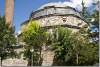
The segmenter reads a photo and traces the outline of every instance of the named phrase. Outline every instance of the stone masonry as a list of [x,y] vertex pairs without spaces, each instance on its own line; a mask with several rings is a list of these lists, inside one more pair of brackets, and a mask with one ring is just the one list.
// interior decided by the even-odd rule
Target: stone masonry
[[[41,26],[42,27],[46,28],[50,31],[52,32],[52,30],[55,26],[57,29],[57,26],[61,26],[66,27],[69,29],[70,29],[74,32],[78,31],[82,26],[87,25],[86,21],[81,17],[80,13],[73,8],[65,5],[66,4],[62,4],[62,6],[57,3],[51,3],[53,4],[49,3],[51,4],[47,4],[40,7],[41,8],[36,11],[31,13],[31,15],[29,19],[30,20],[28,20],[25,22],[21,24],[21,31],[22,33],[29,22],[31,20],[37,20]],[[46,50],[42,51],[42,53],[43,61],[42,66],[51,66],[53,64],[54,52],[50,50]],[[27,61],[24,61],[23,59],[12,59],[15,61],[11,61],[12,64],[10,64],[10,66],[14,65],[17,66],[25,66],[27,65]],[[8,64],[8,67],[9,65],[9,63],[6,62],[11,62],[10,61],[6,61],[4,62],[7,63],[6,65]],[[18,61],[20,60],[20,62]]]

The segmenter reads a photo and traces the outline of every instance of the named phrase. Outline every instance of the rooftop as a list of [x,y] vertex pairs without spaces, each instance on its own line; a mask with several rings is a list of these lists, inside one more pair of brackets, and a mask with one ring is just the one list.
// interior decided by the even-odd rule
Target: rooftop
[[67,4],[69,2],[57,2],[51,3],[53,2],[45,4],[35,11],[32,12],[30,18],[35,19],[42,17],[43,19],[44,16],[55,15],[55,14],[58,15],[62,15],[71,14],[76,15],[80,17],[81,17],[79,12],[72,6],[70,5],[73,3]]
[[[72,3],[69,4],[69,2],[50,2],[52,3],[48,3],[43,5],[35,11],[32,12],[30,16],[30,19],[28,21],[31,19],[38,19],[51,16],[62,16],[65,15],[63,16],[68,15],[72,15],[81,19],[84,20],[84,18],[82,18],[79,12],[75,9],[73,5],[71,5]],[[21,24],[22,25],[27,23],[27,22],[27,21]],[[68,3],[68,4],[67,5],[67,3]]]

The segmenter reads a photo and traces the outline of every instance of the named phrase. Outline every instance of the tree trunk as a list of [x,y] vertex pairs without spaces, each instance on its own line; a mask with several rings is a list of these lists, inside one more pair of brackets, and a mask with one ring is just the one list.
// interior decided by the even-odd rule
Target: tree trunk
[[10,25],[8,26],[11,27],[12,27],[13,18],[14,10],[14,0],[5,0],[5,14],[6,24]]
[[27,66],[32,66],[32,61],[31,60],[33,59],[28,59],[28,63]]
[[76,54],[76,62],[77,66],[79,62],[78,60],[79,56],[78,58],[78,54]]
[[41,56],[41,52],[42,48],[40,46],[40,52],[39,63],[38,63],[40,66],[42,61]]
[[1,60],[1,64],[0,62],[1,66],[2,67],[2,57]]

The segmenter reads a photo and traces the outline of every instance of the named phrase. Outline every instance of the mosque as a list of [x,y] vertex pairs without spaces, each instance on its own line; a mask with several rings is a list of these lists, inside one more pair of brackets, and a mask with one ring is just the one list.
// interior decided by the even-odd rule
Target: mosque
[[[32,20],[37,20],[41,25],[43,27],[47,29],[48,29],[49,32],[52,32],[53,28],[56,28],[60,26],[69,28],[70,29],[74,32],[78,31],[82,26],[87,25],[86,21],[83,19],[78,11],[71,7],[66,5],[65,3],[50,3],[46,4],[42,6],[37,10],[32,12],[29,18],[30,19],[21,24],[21,29],[22,33],[25,27],[26,27],[29,22],[27,21]],[[54,53],[53,52],[49,50],[45,50],[44,52],[43,50],[43,61],[42,66],[51,66],[53,62]]]
[[[73,8],[69,6],[64,3],[49,3],[47,4],[46,4],[42,6],[38,9],[37,10],[32,12],[28,20],[27,20],[21,24],[21,32],[23,32],[25,27],[26,27],[29,22],[29,20],[37,20],[40,24],[41,22],[41,26],[47,29],[49,30],[47,31],[52,31],[54,27],[55,28],[56,28],[60,26],[64,27],[68,27],[67,28],[72,30],[74,32],[78,31],[82,26],[87,25],[87,22],[83,19],[78,11]],[[43,53],[43,61],[42,66],[51,66],[53,62],[54,53],[52,51],[48,50],[44,50]],[[25,60],[22,64],[20,63],[22,65],[26,65],[27,62]],[[20,62],[24,61],[22,59],[21,58]],[[19,65],[15,63],[11,64],[14,65],[12,64],[17,65]]]

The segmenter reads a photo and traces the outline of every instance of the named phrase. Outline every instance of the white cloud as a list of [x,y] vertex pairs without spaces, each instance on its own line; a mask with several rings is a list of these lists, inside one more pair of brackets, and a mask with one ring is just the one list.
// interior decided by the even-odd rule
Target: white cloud
[[[79,12],[82,8],[82,4],[81,6],[82,0],[70,0],[70,2],[65,1],[67,2],[54,2],[48,3],[44,5],[39,8],[40,9],[44,8],[45,6],[49,6],[53,5],[61,7],[66,6],[70,6],[79,10]],[[90,7],[91,6],[93,2],[98,1],[96,0],[83,0],[83,2],[84,2],[86,7]]]
[[[92,5],[93,1],[94,0],[83,0],[83,3],[84,2],[86,7],[88,7]],[[82,0],[70,0],[75,6],[80,5],[81,5],[82,1]]]
[[72,2],[66,2],[68,1],[64,2],[53,2],[45,4],[38,9],[41,9],[47,6],[54,6],[59,7],[70,6],[75,8]]
[[[79,10],[83,9],[82,8],[82,4],[81,6],[82,0],[70,0],[71,2],[71,4],[72,2],[76,9],[77,8]],[[83,1],[85,5],[85,7],[90,7],[94,1],[95,0],[83,0]]]

